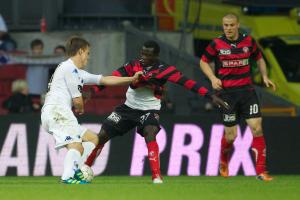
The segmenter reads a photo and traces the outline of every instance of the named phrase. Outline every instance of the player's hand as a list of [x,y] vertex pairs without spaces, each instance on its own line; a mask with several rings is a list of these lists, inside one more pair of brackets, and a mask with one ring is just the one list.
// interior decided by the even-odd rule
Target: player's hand
[[79,115],[83,115],[84,113],[84,109],[76,109],[75,107],[74,112]]
[[276,86],[275,85],[266,75],[264,78],[263,76],[263,81],[266,87],[270,87],[271,86],[274,92],[276,90]]
[[222,88],[222,83],[220,79],[216,78],[212,79],[211,81],[213,89],[217,90],[221,90]]
[[139,71],[134,74],[132,84],[134,84],[138,83],[143,75],[143,72],[141,71]]
[[215,94],[211,94],[209,97],[211,98],[212,103],[218,106],[219,107],[221,107],[228,110],[229,108],[230,110],[230,107],[227,102],[224,101],[216,95]]
[[88,89],[90,90],[84,91],[82,93],[83,101],[85,105],[91,98],[92,94],[92,89]]

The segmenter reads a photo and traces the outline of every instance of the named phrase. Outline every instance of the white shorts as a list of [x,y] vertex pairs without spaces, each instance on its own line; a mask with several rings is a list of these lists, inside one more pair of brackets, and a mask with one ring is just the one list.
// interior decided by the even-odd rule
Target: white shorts
[[49,133],[54,136],[56,143],[55,148],[58,149],[63,147],[68,144],[76,142],[82,142],[82,137],[87,130],[88,129],[78,124],[77,118],[74,116],[73,112],[69,109],[65,108],[55,105],[48,105],[42,108],[41,119],[42,125],[48,133]]

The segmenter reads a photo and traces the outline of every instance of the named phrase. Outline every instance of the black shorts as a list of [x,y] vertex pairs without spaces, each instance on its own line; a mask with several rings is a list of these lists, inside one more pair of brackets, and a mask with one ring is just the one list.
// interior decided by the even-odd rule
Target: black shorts
[[133,109],[129,107],[124,104],[123,104],[119,106],[104,120],[102,127],[107,133],[111,138],[115,136],[120,135],[120,136],[125,134],[134,128],[137,127],[137,131],[142,137],[143,135],[143,131],[145,126],[149,125],[153,125],[157,127],[159,131],[160,130],[159,119],[159,111],[157,110],[144,110],[146,111],[141,110]]
[[221,98],[225,101],[230,105],[230,110],[222,109],[222,113],[223,123],[226,126],[230,127],[235,125],[238,124],[241,118],[245,119],[261,117],[261,114],[259,101],[256,93],[254,89],[250,88],[252,89],[248,89],[237,91],[222,93],[218,96]]

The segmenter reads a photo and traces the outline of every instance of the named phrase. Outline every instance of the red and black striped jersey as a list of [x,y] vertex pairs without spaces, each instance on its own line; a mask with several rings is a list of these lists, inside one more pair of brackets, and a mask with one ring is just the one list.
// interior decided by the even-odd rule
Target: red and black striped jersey
[[129,62],[119,68],[112,73],[112,75],[117,76],[132,76],[139,71],[143,71],[143,75],[140,81],[136,84],[131,84],[127,91],[126,96],[126,100],[125,104],[133,108],[137,109],[148,110],[152,109],[159,110],[160,108],[160,99],[164,90],[164,85],[169,81],[176,84],[180,85],[191,91],[199,94],[202,96],[208,95],[208,90],[203,86],[199,83],[186,77],[174,66],[166,64],[160,61],[157,62],[151,66],[144,67],[140,61],[136,59]]
[[261,52],[257,45],[255,41],[252,37],[245,34],[239,34],[239,38],[235,41],[231,41],[227,39],[225,35],[219,37],[214,39],[207,47],[204,53],[200,59],[204,62],[215,62],[215,66],[216,76],[221,79],[223,88],[225,89],[247,88],[252,87],[251,67],[250,63],[251,59],[255,60],[259,60],[262,56]]
[[143,110],[160,110],[161,104],[160,99],[163,93],[164,89],[164,85],[169,81],[182,86],[189,90],[204,96],[208,94],[208,90],[195,81],[188,78],[184,76],[181,72],[177,70],[175,66],[168,65],[160,61],[158,61],[151,66],[144,67],[139,60],[133,60],[113,72],[113,75],[118,76],[132,76],[139,71],[143,71],[143,75],[140,81],[136,85],[131,84],[126,93],[126,99],[125,104],[130,107],[134,109]]
[[159,61],[152,66],[143,67],[139,60],[133,60],[111,73],[116,76],[132,76],[139,71],[143,71],[143,76],[141,81],[136,85],[130,85],[130,87],[134,89],[140,87],[146,86],[152,88],[157,98],[160,98],[161,93],[166,82],[169,81],[182,86],[189,90],[194,91],[192,92],[198,93],[202,96],[205,96],[209,91],[203,86],[195,81],[184,76],[175,66],[169,65],[160,61]]

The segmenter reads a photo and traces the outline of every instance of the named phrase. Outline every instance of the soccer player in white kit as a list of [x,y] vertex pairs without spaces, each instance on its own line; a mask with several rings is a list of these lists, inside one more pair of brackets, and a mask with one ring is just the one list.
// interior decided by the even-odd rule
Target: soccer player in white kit
[[[68,149],[64,162],[64,168],[61,180],[62,183],[71,184],[83,184],[88,183],[75,174],[79,171],[78,166],[82,164],[98,142],[98,138],[95,133],[80,125],[72,111],[72,107],[74,107],[74,111],[80,115],[84,113],[84,106],[82,94],[82,89],[84,84],[113,85],[128,85],[133,82],[138,81],[141,72],[136,73],[134,77],[122,77],[95,75],[87,72],[83,70],[88,62],[90,50],[90,44],[84,39],[76,36],[69,39],[66,46],[69,59],[58,65],[49,83],[48,90],[43,108],[42,109],[41,118],[42,126],[55,138],[56,144],[55,148],[57,149],[65,147]],[[87,142],[87,144],[84,149],[81,142]]]

